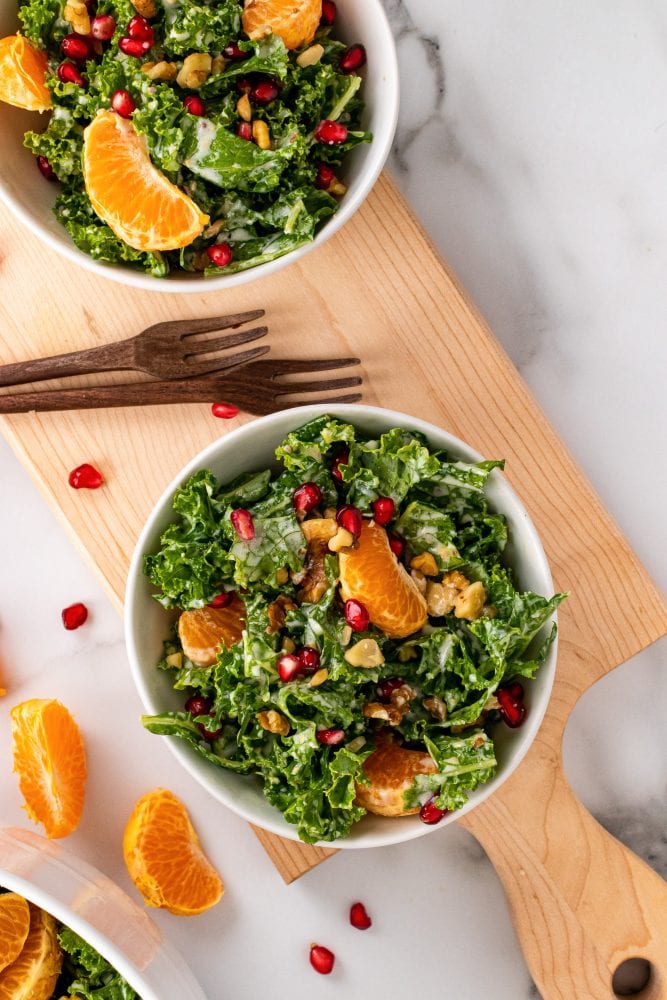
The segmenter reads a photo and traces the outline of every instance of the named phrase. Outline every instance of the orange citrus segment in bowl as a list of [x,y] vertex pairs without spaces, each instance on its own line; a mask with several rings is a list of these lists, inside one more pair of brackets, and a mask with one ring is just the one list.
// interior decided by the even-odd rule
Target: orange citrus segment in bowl
[[94,210],[118,237],[139,251],[166,251],[188,246],[202,231],[209,219],[186,194],[168,180],[151,162],[145,139],[134,128],[133,123],[108,110],[99,111],[84,133],[83,168],[85,186]]
[[221,879],[202,851],[199,840],[183,803],[170,791],[158,788],[142,797],[136,804],[125,829],[123,848],[126,865],[133,881],[148,906],[166,909],[176,915],[196,915],[209,909],[219,901],[224,890]]
[[47,56],[44,52],[34,47],[21,34],[0,39],[0,100],[26,110],[42,111],[49,110],[52,106],[50,93],[45,85],[45,77],[47,69]]
[[339,553],[341,592],[343,600],[355,599],[363,603],[367,610],[372,623],[390,637],[403,638],[419,630],[427,622],[427,605],[415,582],[399,562],[390,547],[386,530],[372,521],[365,520],[356,545]]
[[242,18],[243,30],[252,40],[258,40],[271,32],[280,37],[289,51],[311,43],[322,18],[322,0],[246,0]]
[[27,901],[16,893],[5,893],[0,896],[0,972],[17,959],[27,938],[30,924],[30,913]]
[[236,593],[231,602],[226,606],[217,608],[207,607],[183,612],[179,618],[178,627],[179,635],[185,655],[199,666],[210,666],[215,662],[222,643],[228,648],[241,640],[245,621],[245,606]]
[[32,904],[28,904],[29,908],[30,922],[28,933],[22,949],[15,961],[0,972],[0,1000],[51,1000],[62,967],[63,957],[57,940],[55,920],[52,916]]
[[20,789],[25,801],[25,807],[31,819],[43,824],[48,838],[66,837],[78,827],[83,807],[87,769],[84,745],[80,730],[66,707],[54,700],[32,699],[16,706],[10,711],[14,744],[14,769],[19,775]]

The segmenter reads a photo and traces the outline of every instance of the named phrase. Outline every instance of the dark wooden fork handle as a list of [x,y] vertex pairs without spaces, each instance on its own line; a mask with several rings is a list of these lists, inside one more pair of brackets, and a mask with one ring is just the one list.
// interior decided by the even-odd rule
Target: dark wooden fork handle
[[[0,413],[22,413],[36,411],[74,410],[190,402],[211,402],[217,399],[217,380],[201,378],[182,382],[174,381],[139,382],[114,386],[102,386],[39,391],[0,395]],[[231,385],[224,389],[224,399],[238,405],[237,399],[244,394]]]
[[123,341],[45,358],[8,364],[0,366],[0,386],[9,386],[47,379],[57,378],[80,374],[98,373],[104,371],[127,370],[134,367],[133,338]]

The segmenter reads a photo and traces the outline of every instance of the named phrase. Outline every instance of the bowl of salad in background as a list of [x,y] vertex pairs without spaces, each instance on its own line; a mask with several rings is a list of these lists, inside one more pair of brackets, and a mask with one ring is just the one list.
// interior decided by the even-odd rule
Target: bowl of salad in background
[[[293,22],[280,11],[296,6],[279,0],[246,0],[269,14],[248,20],[241,0],[221,0],[215,7],[200,1],[102,0],[87,7],[79,0],[28,0],[19,6],[15,0],[0,0],[0,39],[23,34],[16,43],[0,44],[0,89],[7,100],[28,81],[30,108],[39,108],[50,101],[56,107],[41,114],[0,102],[0,197],[43,242],[95,273],[144,289],[182,292],[223,289],[273,272],[331,237],[361,205],[381,171],[392,142],[398,112],[398,73],[392,35],[380,0],[301,1],[311,12]],[[46,69],[47,90],[33,82]]]
[[[205,995],[186,963],[144,911],[106,876],[53,841],[21,828],[2,828],[0,832],[0,889],[23,897],[31,906],[29,935],[40,932],[44,943],[38,964],[48,982],[62,967],[62,978],[57,979],[58,992],[53,993],[53,998],[70,995],[122,997],[128,1000],[162,1000],[168,996],[177,996],[183,1000],[205,1000]],[[9,965],[0,975],[0,990],[6,978],[24,970]],[[37,961],[33,953],[41,951],[32,947],[31,962]],[[15,965],[23,965],[19,954]],[[33,976],[38,965],[31,965]]]
[[[555,595],[543,547],[524,507],[498,469],[448,432],[405,414],[363,405],[299,407],[257,420],[210,445],[182,470],[158,501],[138,541],[131,564],[126,593],[126,638],[132,671],[148,714],[143,723],[153,732],[165,735],[179,761],[213,796],[255,824],[284,837],[351,848],[380,846],[415,838],[460,816],[490,795],[517,767],[538,731],[554,680],[556,653],[554,612],[563,595]],[[404,568],[399,572],[439,601],[447,573],[469,573],[460,588],[486,586],[485,606],[472,614],[434,606],[396,629],[391,619],[392,591],[375,598],[371,621],[355,622],[356,604],[370,606],[371,590],[354,592],[348,553],[363,548],[364,535],[324,573],[333,590],[302,597],[303,577],[302,533],[329,520],[357,531],[339,503],[357,505],[364,513],[364,532],[374,518]],[[388,708],[400,715],[389,724],[402,726],[405,710],[393,697],[395,674],[421,689],[401,732],[405,750],[428,747],[438,767],[421,769],[410,804],[412,814],[393,818],[359,811],[353,788],[368,754],[358,716],[354,719],[342,697],[380,721]],[[233,614],[239,595],[245,604],[245,633],[238,629],[225,656],[195,662],[179,618],[178,638],[171,644],[174,615],[181,609],[222,609],[218,614]],[[290,637],[289,645],[266,632],[282,585],[300,606],[283,608],[276,630]],[[451,690],[432,700],[428,684],[456,672]],[[514,717],[507,726],[497,721],[499,685]],[[379,491],[397,499],[388,511],[377,505]],[[382,652],[377,661],[356,660],[357,647],[377,657],[377,641]],[[306,671],[299,647],[318,652]],[[345,483],[341,485],[341,448],[348,449]],[[252,517],[252,540],[244,541],[244,517]],[[398,572],[385,555],[380,577]],[[314,482],[319,489],[313,514],[308,494]],[[276,448],[287,468],[277,480]],[[265,787],[252,772],[262,768],[268,777]],[[312,690],[313,671],[331,667],[329,678],[318,673]],[[436,511],[444,494],[451,513]],[[337,573],[349,592],[336,594]],[[272,734],[266,743],[253,719]],[[396,535],[406,551],[394,549]],[[439,565],[428,569],[434,552]],[[287,700],[297,694],[299,709]]]

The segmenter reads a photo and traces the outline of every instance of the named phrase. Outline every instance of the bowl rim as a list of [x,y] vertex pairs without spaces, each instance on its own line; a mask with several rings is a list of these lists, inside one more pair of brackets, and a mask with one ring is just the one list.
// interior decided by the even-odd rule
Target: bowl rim
[[398,119],[400,97],[398,60],[396,46],[388,17],[380,0],[365,0],[365,4],[373,4],[383,55],[382,68],[388,125],[383,142],[379,143],[375,136],[370,147],[368,169],[361,172],[358,185],[342,202],[340,208],[323,226],[310,242],[274,260],[234,274],[207,277],[171,276],[160,278],[133,269],[128,266],[97,261],[76,247],[63,227],[62,233],[51,231],[13,197],[0,172],[0,199],[31,232],[51,248],[72,262],[99,276],[124,285],[149,291],[176,294],[200,294],[204,292],[216,292],[240,286],[270,275],[300,260],[309,253],[324,244],[348,222],[362,205],[382,172],[392,146]]
[[[22,874],[0,866],[0,886],[16,893],[48,913],[81,937],[103,957],[129,984],[145,1000],[164,1000],[146,979],[141,970],[131,963],[110,937],[46,888]],[[87,880],[100,888],[107,882],[147,919],[155,933],[160,955],[174,967],[174,963],[189,974],[192,980],[190,986],[193,1000],[196,994],[204,1000],[204,994],[192,971],[181,955],[152,920],[120,886],[97,868],[57,842],[55,846],[56,853],[49,853],[55,845],[36,832],[19,827],[0,826],[0,839],[10,839],[14,848],[42,855],[43,865],[47,872],[56,866],[61,875],[65,874],[72,887],[84,885]]]
[[[483,456],[461,439],[438,426],[400,411],[364,404],[347,404],[324,406],[315,404],[281,411],[251,421],[208,444],[184,466],[163,491],[150,513],[138,539],[131,559],[124,598],[124,626],[126,646],[132,675],[143,704],[149,713],[158,713],[161,707],[154,702],[146,678],[151,667],[143,668],[135,646],[134,636],[141,623],[135,601],[145,580],[142,565],[149,538],[171,501],[175,490],[194,472],[208,465],[211,458],[217,459],[219,451],[253,446],[251,441],[259,429],[278,423],[289,413],[299,426],[320,415],[329,414],[355,423],[370,414],[380,417],[388,427],[405,426],[423,433],[432,444],[458,452],[467,461],[481,461]],[[539,698],[534,701],[525,723],[517,733],[518,743],[505,767],[488,782],[476,789],[462,808],[448,815],[438,825],[387,823],[387,835],[370,835],[361,843],[345,837],[335,841],[319,841],[315,846],[331,849],[358,850],[392,845],[419,838],[458,820],[492,795],[515,771],[530,749],[542,724],[550,700],[556,673],[558,638],[557,633],[540,672],[543,682]],[[214,768],[174,737],[162,736],[179,762],[213,797],[252,824],[280,837],[302,843],[294,827],[286,823],[277,809],[275,823],[258,816],[221,789],[213,780]],[[546,585],[554,592],[553,579],[543,545],[531,518],[518,495],[505,476],[496,469],[490,475],[503,484],[515,513],[521,520],[521,529],[531,548],[531,562],[543,577]],[[558,622],[555,610],[546,622]],[[389,828],[401,831],[391,837]]]

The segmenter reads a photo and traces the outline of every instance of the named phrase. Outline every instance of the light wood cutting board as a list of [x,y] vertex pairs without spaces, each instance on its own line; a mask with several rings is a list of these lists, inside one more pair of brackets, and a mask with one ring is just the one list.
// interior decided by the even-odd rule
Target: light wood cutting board
[[[265,307],[275,355],[314,357],[358,354],[364,361],[365,402],[398,409],[445,427],[490,457],[506,457],[508,477],[526,505],[542,537],[558,588],[573,593],[562,609],[558,674],[547,717],[527,758],[503,788],[461,822],[482,844],[500,874],[530,969],[544,1000],[606,1000],[613,995],[610,976],[622,960],[640,955],[653,963],[654,976],[643,998],[667,998],[667,887],[654,872],[601,828],[573,795],[562,771],[561,738],[569,713],[581,694],[606,673],[666,633],[667,611],[651,580],[555,434],[505,354],[433,248],[392,183],[385,176],[352,222],[323,248],[271,278],[226,293],[179,296],[137,291],[97,278],[45,250],[4,209],[0,212],[1,360],[10,361],[105,343],[158,321]],[[127,567],[140,527],[169,479],[201,448],[236,425],[212,419],[207,404],[3,417],[3,431],[98,573],[120,611]],[[287,841],[255,830],[284,879],[290,882],[335,853]],[[96,492],[75,492],[67,486],[67,471],[87,460],[103,469],[107,486]]]

